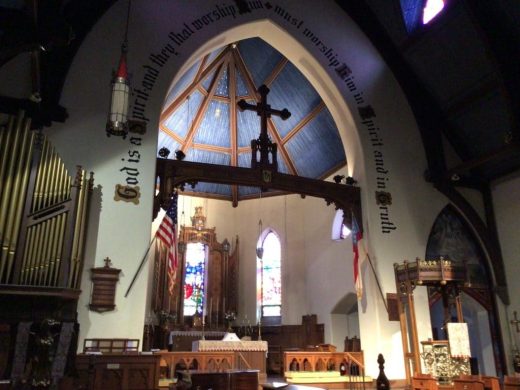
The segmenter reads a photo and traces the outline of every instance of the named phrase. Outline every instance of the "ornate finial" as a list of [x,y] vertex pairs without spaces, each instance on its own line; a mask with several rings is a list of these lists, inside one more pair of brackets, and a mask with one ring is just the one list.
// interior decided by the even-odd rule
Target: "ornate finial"
[[203,213],[203,207],[201,206],[196,206],[195,209],[195,213],[193,217],[191,217],[192,225],[194,227],[198,230],[201,230],[205,228],[206,218]]

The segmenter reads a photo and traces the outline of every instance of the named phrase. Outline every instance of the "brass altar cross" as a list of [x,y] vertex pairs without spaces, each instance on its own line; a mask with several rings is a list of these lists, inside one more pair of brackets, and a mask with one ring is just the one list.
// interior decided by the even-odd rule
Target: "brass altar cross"
[[519,325],[520,321],[520,320],[517,319],[517,313],[515,310],[513,313],[514,318],[515,319],[510,321],[511,324],[516,326],[516,332],[519,333],[520,333]]
[[[276,151],[276,145],[270,141],[267,132],[267,120],[273,115],[279,116],[283,120],[288,119],[292,114],[285,108],[281,110],[272,109],[270,105],[267,102],[267,95],[270,91],[268,87],[262,84],[258,89],[261,99],[259,103],[255,105],[248,103],[243,99],[237,102],[237,105],[240,111],[248,110],[256,112],[261,118],[261,130],[260,137],[256,140],[251,140],[252,154],[252,168],[259,166],[263,168],[272,168],[277,170]],[[256,160],[256,151],[260,151],[260,162]],[[272,163],[269,162],[269,152],[272,152]]]

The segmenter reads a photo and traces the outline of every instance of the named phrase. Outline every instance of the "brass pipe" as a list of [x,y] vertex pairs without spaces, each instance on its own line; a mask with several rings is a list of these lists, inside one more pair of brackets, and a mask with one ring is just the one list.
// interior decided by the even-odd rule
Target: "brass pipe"
[[56,152],[54,152],[53,157],[53,162],[51,166],[49,186],[48,194],[47,199],[47,206],[50,206],[56,203],[56,197],[57,193],[56,189],[57,179],[57,175],[59,168],[60,159]]
[[50,256],[50,267],[48,276],[46,281],[46,285],[52,285],[53,276],[55,272],[58,246],[60,226],[60,217],[59,215],[54,218],[53,217],[52,242]]
[[27,152],[30,147],[29,142],[30,138],[30,120],[26,120],[24,128],[22,129],[21,144],[12,152],[19,156],[14,173],[15,177],[13,187],[10,195],[9,208],[7,219],[7,225],[5,229],[4,237],[7,238],[7,247],[8,245],[7,257],[1,263],[2,270],[0,272],[3,273],[3,267],[7,264],[7,273],[9,278],[9,273],[12,266],[12,262],[14,258],[19,230],[20,221],[17,217],[21,215],[24,205],[24,175],[25,159]]
[[29,283],[33,268],[33,264],[35,249],[39,235],[40,225],[30,226],[31,237],[31,241],[27,248],[27,253],[26,258],[24,262],[25,267],[25,274],[23,279],[22,284],[29,284]]
[[62,213],[64,214],[60,214],[60,228],[58,238],[57,253],[56,260],[56,264],[54,276],[53,281],[53,286],[57,287],[61,263],[63,247],[63,240],[65,233],[66,224],[67,218],[67,213]]
[[82,178],[80,192],[78,199],[77,215],[74,236],[75,243],[73,252],[75,263],[74,273],[72,277],[71,287],[78,286],[79,284],[78,278],[81,271],[84,239],[84,234],[87,205],[89,190],[89,182],[85,170],[81,170],[81,176]]
[[64,199],[64,191],[65,175],[66,175],[64,163],[61,160],[58,172],[58,180],[56,188],[57,188],[56,201],[61,203]]
[[81,224],[81,209],[83,201],[83,192],[85,184],[84,181],[84,171],[79,168],[77,174],[80,188],[77,200],[78,204],[77,205],[75,219],[74,217],[75,222],[73,235],[73,239],[70,258],[71,264],[70,271],[69,283],[68,287],[72,287],[75,278],[76,268],[78,260],[78,255],[79,235]]
[[[14,132],[13,128],[14,126],[15,120],[13,116],[9,117],[8,127],[6,131],[5,128],[2,132],[2,137],[0,145],[0,178],[2,183],[4,183],[4,175],[6,174],[8,163],[8,157],[12,154],[8,153]],[[0,191],[0,198],[5,189],[3,187]],[[0,218],[0,225],[2,221]]]
[[54,252],[55,242],[57,238],[56,233],[56,228],[58,216],[54,216],[50,221],[50,225],[48,241],[47,252],[47,263],[43,281],[42,285],[48,286],[50,281],[49,275],[51,275],[54,264]]
[[31,209],[31,213],[33,213],[40,209],[42,194],[43,183],[45,167],[49,150],[49,145],[46,138],[44,138],[43,146],[41,155],[38,167],[38,171],[36,177],[36,181],[35,188],[33,196],[33,200]]
[[45,237],[44,251],[42,257],[43,261],[43,265],[41,274],[38,283],[39,286],[46,286],[46,280],[49,270],[51,259],[50,257],[51,253],[53,234],[53,228],[55,216],[47,221],[47,227]]
[[[2,188],[3,190],[0,197],[0,237],[1,241],[0,262],[0,276],[2,275],[7,264],[7,260],[11,244],[11,236],[12,222],[10,221],[11,211],[8,205],[9,205],[12,200],[12,189],[14,185],[14,181],[17,151],[20,138],[21,116],[16,119],[16,128],[14,118],[10,123],[10,127],[9,132],[15,134],[11,145],[6,145],[7,151],[2,155],[2,166],[3,174],[5,177],[2,181]],[[8,154],[7,150],[11,150]],[[11,158],[7,159],[8,155]]]
[[49,161],[48,159],[45,175],[45,183],[44,188],[42,192],[42,201],[43,199],[42,208],[50,206],[51,191],[52,179],[53,168],[55,163],[56,156],[52,147]]
[[34,230],[32,227],[27,229],[26,235],[26,239],[25,244],[23,250],[23,255],[21,261],[22,263],[20,269],[20,273],[19,280],[14,281],[15,284],[25,284],[25,279],[28,273],[27,271],[28,267],[28,259],[29,253],[34,237]]
[[15,165],[16,165],[17,155],[16,151],[18,147],[20,137],[21,117],[19,117],[16,122],[16,126],[15,135],[13,143],[11,147],[11,153],[6,154],[11,156],[7,163],[6,172],[6,176],[2,186],[3,190],[2,196],[0,202],[0,237],[4,237],[5,227],[10,225],[9,221],[7,220],[8,206],[13,185],[13,180]]
[[50,221],[46,219],[43,223],[42,239],[41,242],[38,255],[38,261],[37,270],[34,281],[36,286],[42,286],[42,278],[44,274],[44,270],[46,265],[46,259],[48,243],[49,232],[50,226]]
[[80,280],[81,273],[83,266],[83,258],[85,241],[86,237],[88,205],[92,189],[93,181],[93,172],[88,179],[85,172],[84,177],[84,182],[82,188],[82,198],[83,200],[81,206],[81,222],[77,222],[80,226],[80,230],[78,240],[79,244],[78,245],[77,258],[78,256],[78,265],[76,269],[76,274],[74,278],[75,281],[74,286],[75,288],[80,286],[81,281]]
[[20,196],[21,202],[20,206],[17,211],[14,221],[15,224],[14,229],[15,234],[13,240],[13,251],[9,254],[7,274],[9,279],[14,263],[14,258],[16,254],[16,246],[18,242],[18,238],[20,231],[20,227],[22,220],[25,200],[27,196],[27,190],[30,172],[31,162],[33,152],[34,140],[34,132],[29,130],[28,150],[26,154],[23,159],[24,161],[23,171],[22,186],[22,192]]
[[38,265],[38,261],[40,250],[41,244],[43,237],[42,233],[43,229],[43,224],[41,223],[36,226],[36,235],[31,254],[31,261],[30,265],[29,276],[27,284],[32,285],[34,281],[37,270]]

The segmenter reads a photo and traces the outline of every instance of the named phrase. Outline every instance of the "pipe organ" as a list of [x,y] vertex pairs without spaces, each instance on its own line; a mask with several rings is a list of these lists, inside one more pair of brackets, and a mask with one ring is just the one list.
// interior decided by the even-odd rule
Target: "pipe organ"
[[30,119],[21,114],[10,117],[7,126],[0,128],[0,176],[2,185],[0,189],[0,285],[2,290],[10,291],[14,288],[33,287],[77,290],[78,297],[83,263],[82,258],[87,221],[89,198],[93,184],[93,175],[87,176],[84,170],[80,167],[71,175],[49,141],[41,134],[30,130]]

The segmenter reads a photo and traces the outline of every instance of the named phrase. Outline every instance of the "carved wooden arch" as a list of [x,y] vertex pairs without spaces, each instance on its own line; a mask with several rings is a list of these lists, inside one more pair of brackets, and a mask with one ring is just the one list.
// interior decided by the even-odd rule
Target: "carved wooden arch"
[[193,185],[199,182],[204,182],[224,184],[232,184],[271,189],[308,196],[323,198],[328,205],[333,203],[336,208],[344,210],[344,223],[351,229],[352,214],[354,214],[361,230],[361,224],[362,218],[361,207],[360,188],[355,186],[285,174],[265,169],[255,169],[212,164],[208,164],[158,158],[156,165],[156,177],[160,179],[159,191],[155,198],[154,205],[154,219],[158,213],[159,208],[167,209],[175,188],[183,188],[187,184]]

